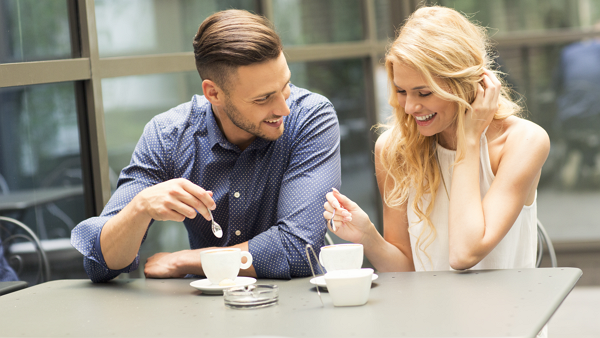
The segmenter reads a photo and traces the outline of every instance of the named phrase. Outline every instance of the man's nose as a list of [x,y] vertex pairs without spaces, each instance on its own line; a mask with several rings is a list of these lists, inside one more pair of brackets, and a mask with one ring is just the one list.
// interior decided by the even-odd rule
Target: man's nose
[[286,97],[284,94],[280,94],[277,99],[275,109],[273,113],[278,116],[286,116],[290,114],[290,110],[286,102]]

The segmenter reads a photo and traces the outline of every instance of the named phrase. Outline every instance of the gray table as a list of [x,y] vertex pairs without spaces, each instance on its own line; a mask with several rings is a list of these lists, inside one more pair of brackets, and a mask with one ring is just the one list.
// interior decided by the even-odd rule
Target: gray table
[[564,300],[582,274],[581,270],[573,268],[551,268],[547,269],[498,270],[461,272],[381,273],[372,288],[368,304],[358,307],[334,308],[328,293],[322,294],[326,306],[322,307],[314,287],[307,278],[290,280],[258,280],[263,284],[277,284],[280,289],[279,305],[250,311],[225,308],[222,296],[208,296],[189,286],[190,280],[150,280],[144,279],[118,280],[105,284],[94,284],[85,280],[65,280],[48,282],[0,297],[0,336],[38,337],[159,337],[216,337],[265,336],[317,337],[534,337]]

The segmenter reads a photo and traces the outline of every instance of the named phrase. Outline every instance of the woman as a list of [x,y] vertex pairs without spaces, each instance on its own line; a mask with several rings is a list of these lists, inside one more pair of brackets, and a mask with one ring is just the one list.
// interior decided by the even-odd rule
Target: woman
[[379,272],[398,271],[534,267],[536,256],[536,191],[542,167],[548,155],[550,144],[546,132],[536,124],[517,117],[521,110],[491,69],[492,60],[489,54],[485,29],[471,23],[455,10],[441,7],[427,7],[418,9],[400,30],[386,57],[386,67],[393,92],[389,101],[394,110],[394,115],[386,131],[379,138],[375,147],[376,176],[384,204],[383,211],[384,229],[382,238],[364,211],[348,198],[336,191],[327,194],[324,217],[330,220],[335,207],[335,233],[343,239],[364,245],[365,254]]

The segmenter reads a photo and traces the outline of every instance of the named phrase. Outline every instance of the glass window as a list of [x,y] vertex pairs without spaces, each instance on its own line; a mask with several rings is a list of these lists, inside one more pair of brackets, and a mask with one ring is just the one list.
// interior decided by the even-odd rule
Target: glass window
[[466,14],[472,15],[472,19],[477,21],[484,25],[498,30],[498,36],[509,34],[516,31],[535,31],[557,29],[590,27],[600,19],[600,1],[596,0],[569,1],[563,0],[510,0],[488,1],[466,0],[444,0],[437,2],[442,5],[454,8]]
[[410,7],[407,1],[385,0],[374,0],[375,10],[375,21],[377,32],[377,39],[381,41],[390,41],[394,39],[396,31],[404,23],[404,19],[410,14]]
[[392,107],[389,105],[390,91],[390,87],[388,79],[387,71],[385,65],[385,55],[379,55],[378,58],[379,61],[374,71],[375,95],[375,99],[377,103],[378,107],[377,118],[379,123],[386,123],[388,119],[393,113]]
[[375,2],[376,23],[377,27],[377,36],[378,40],[386,40],[389,38],[393,38],[394,34],[394,26],[392,20],[391,0],[379,0]]
[[290,69],[292,73],[292,83],[298,86],[323,95],[327,97],[335,107],[340,125],[341,158],[342,170],[342,192],[361,206],[370,217],[374,224],[379,224],[379,207],[376,202],[379,196],[374,175],[374,165],[371,154],[374,146],[370,139],[370,131],[371,125],[369,121],[367,104],[364,72],[366,59],[350,59],[344,60],[298,63],[290,63]]
[[71,58],[71,52],[70,31],[69,27],[67,1],[63,0],[1,0],[0,5],[0,63],[7,63],[58,59]]
[[365,39],[365,31],[363,23],[363,9],[361,0],[273,0],[273,20],[277,31],[285,45],[297,45],[358,41]]
[[112,0],[95,0],[95,7],[99,52],[101,57],[138,55],[164,53],[184,52],[193,51],[192,41],[200,25],[204,19],[217,11],[234,8],[243,9],[256,12],[256,1],[252,0],[130,0],[126,1]]
[[123,168],[129,164],[134,149],[141,135],[146,124],[155,116],[191,99],[194,94],[202,94],[201,79],[196,71],[191,72],[145,75],[102,79],[102,85],[106,135],[110,169],[117,176]]
[[[0,88],[0,161],[0,215],[11,217],[21,221],[33,230],[43,243],[47,244],[53,279],[85,276],[82,265],[82,258],[69,243],[70,231],[78,223],[84,219],[83,187],[75,93],[75,84],[70,82],[19,87]],[[23,261],[27,270],[27,262],[38,261],[26,259],[31,256],[26,250]],[[24,275],[23,279],[31,282],[30,276]]]

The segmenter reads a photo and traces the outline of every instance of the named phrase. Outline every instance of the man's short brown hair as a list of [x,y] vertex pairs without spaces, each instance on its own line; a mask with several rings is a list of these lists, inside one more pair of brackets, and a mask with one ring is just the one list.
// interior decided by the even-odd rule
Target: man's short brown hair
[[193,42],[196,65],[200,77],[204,80],[208,79],[214,82],[226,92],[229,88],[230,75],[239,67],[275,59],[279,56],[282,50],[282,44],[271,23],[264,17],[242,10],[225,10],[214,14],[209,17],[201,24]]

